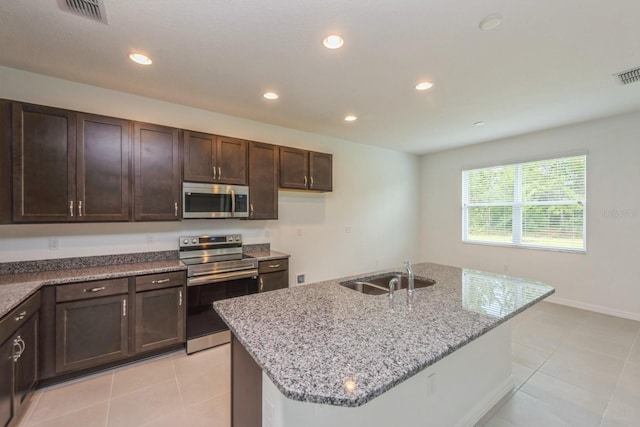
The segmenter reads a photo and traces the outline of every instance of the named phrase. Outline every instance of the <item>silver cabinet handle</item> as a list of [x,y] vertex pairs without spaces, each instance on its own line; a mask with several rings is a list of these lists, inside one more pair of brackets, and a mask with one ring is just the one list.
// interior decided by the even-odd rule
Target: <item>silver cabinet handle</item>
[[305,174],[304,179],[304,185],[307,186],[307,177]]
[[125,299],[123,299],[122,304],[122,315],[124,318],[127,314],[127,300]]
[[269,268],[279,268],[280,266],[280,264],[273,264],[269,265]]
[[250,205],[250,215],[253,216],[254,212],[254,206],[252,202]]
[[106,289],[106,287],[104,286],[101,287],[89,288],[83,290],[83,292],[98,292]]
[[213,175],[213,180],[216,180],[216,166],[214,166],[212,167]]
[[310,187],[311,189],[314,185],[314,180],[312,175],[310,178],[311,182]]
[[15,321],[19,321],[25,318],[27,314],[27,312],[25,311],[23,311],[15,317]]
[[79,215],[77,216],[81,217],[83,216],[82,211],[82,207],[83,207],[82,203],[83,203],[82,201],[78,201],[78,209]]
[[182,306],[183,297],[183,293],[181,289],[179,292],[179,302],[178,306]]
[[178,204],[176,201],[174,204],[174,216],[178,217]]
[[263,292],[264,287],[264,283],[263,278],[260,278],[259,281],[260,283],[259,292]]
[[222,179],[222,176],[221,167],[218,167],[218,179]]
[[73,217],[74,215],[73,208],[74,210],[74,204],[73,200],[71,201],[69,201],[69,206],[70,216]]
[[14,362],[17,362],[21,355],[21,348],[20,344],[18,340],[20,337],[17,338],[13,340],[13,351],[12,358]]
[[169,282],[172,279],[161,279],[159,280],[154,280],[153,279],[152,284],[160,284]]

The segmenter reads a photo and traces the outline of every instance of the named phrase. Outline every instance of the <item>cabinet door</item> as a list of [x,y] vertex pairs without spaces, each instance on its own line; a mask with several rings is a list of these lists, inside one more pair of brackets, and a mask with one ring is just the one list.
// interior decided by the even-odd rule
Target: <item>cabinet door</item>
[[217,137],[217,152],[218,178],[218,182],[228,184],[243,185],[247,185],[247,162],[248,146],[247,141],[228,137]]
[[14,362],[13,358],[14,354],[14,341],[12,337],[5,342],[0,344],[0,426],[7,426],[13,417],[14,413],[13,404],[13,390],[14,384],[13,380],[14,376]]
[[181,180],[179,152],[179,134],[177,129],[151,124],[135,123],[134,148],[135,188],[134,204],[135,220],[156,220],[167,221],[180,219],[180,192]]
[[11,222],[11,209],[12,195],[11,154],[11,102],[4,100],[0,100],[0,224],[6,224]]
[[60,373],[95,366],[128,356],[128,298],[126,294],[114,296],[62,303],[56,304],[56,372]]
[[13,222],[63,222],[75,220],[75,189],[76,117],[74,112],[52,108],[19,103],[14,103],[12,108],[13,142]]
[[16,412],[19,412],[21,407],[26,403],[26,399],[35,388],[38,380],[38,330],[39,320],[37,312],[20,328],[17,334],[17,339],[21,342],[22,350],[18,359],[15,363],[15,394],[14,403]]
[[130,217],[129,184],[130,121],[120,119],[84,114],[78,114],[77,179],[77,196],[76,201],[77,217],[78,221],[127,221]]
[[299,189],[307,189],[307,185],[309,173],[308,160],[308,151],[287,147],[280,147],[280,188]]
[[216,182],[215,177],[217,177],[217,168],[214,172],[217,163],[216,136],[208,134],[188,131],[183,131],[183,154],[184,176],[184,181],[206,182],[211,183]]
[[256,142],[250,142],[249,149],[249,192],[250,206],[249,219],[278,219],[278,174],[279,154],[278,147],[273,145]]
[[185,342],[184,287],[174,287],[174,288],[162,289],[136,293],[135,330],[135,353],[153,350]]
[[263,292],[286,288],[288,287],[288,271],[280,271],[271,273],[260,274],[259,279],[259,291]]
[[319,191],[332,191],[332,155],[330,154],[314,152],[309,152],[309,170],[310,176],[309,189]]

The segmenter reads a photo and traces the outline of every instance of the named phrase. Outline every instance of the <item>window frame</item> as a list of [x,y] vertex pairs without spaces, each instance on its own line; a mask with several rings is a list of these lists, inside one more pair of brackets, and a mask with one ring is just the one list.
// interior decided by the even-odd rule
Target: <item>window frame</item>
[[[587,154],[583,152],[560,155],[533,160],[500,164],[489,166],[463,169],[461,174],[462,188],[461,206],[462,218],[462,243],[523,249],[530,249],[585,254],[587,250],[587,177],[588,161]],[[522,177],[523,165],[540,162],[575,158],[584,156],[584,201],[571,201],[567,200],[553,201],[523,202],[522,193],[523,186]],[[526,206],[555,205],[569,205],[572,204],[579,204],[583,206],[582,235],[582,248],[560,247],[522,243],[523,231],[523,211]],[[469,198],[468,172],[475,170],[514,166],[514,198],[509,202],[469,203]],[[491,207],[499,207],[512,208],[511,242],[505,242],[486,240],[469,240],[469,207]]]

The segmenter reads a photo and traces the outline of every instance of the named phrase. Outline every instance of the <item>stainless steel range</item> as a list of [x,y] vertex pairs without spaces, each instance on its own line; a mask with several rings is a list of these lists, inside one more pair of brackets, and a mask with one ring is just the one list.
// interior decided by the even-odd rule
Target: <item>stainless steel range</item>
[[214,301],[258,292],[258,261],[254,258],[243,256],[241,235],[208,236],[184,236],[179,238],[180,258],[188,267],[187,274],[187,350],[188,354],[211,347],[230,342],[230,331],[212,307]]

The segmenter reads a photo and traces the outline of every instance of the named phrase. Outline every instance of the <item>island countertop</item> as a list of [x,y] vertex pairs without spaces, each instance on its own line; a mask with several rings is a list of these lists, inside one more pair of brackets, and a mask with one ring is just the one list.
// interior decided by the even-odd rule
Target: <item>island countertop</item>
[[349,277],[214,302],[214,307],[249,353],[284,396],[299,401],[351,407],[364,404],[482,335],[554,292],[553,288],[539,282],[472,270],[422,262],[412,266],[416,276],[436,280],[436,285],[416,290],[412,298],[408,299],[406,290],[397,291],[392,301],[385,295],[373,296],[359,293],[339,285],[340,282],[367,276],[371,278],[399,269]]

